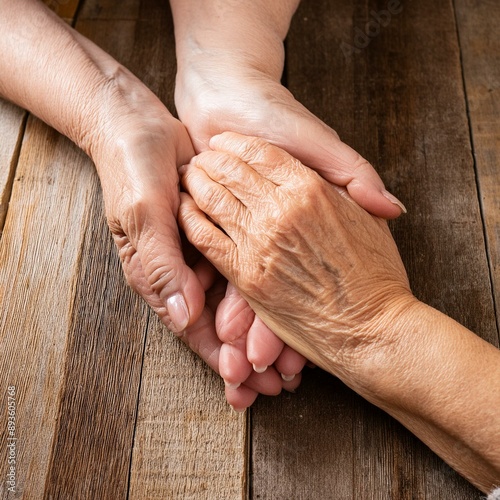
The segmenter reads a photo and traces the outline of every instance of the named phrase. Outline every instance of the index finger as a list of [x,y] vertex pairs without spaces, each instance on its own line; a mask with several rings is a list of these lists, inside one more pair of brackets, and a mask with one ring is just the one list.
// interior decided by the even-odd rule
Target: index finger
[[256,171],[262,176],[278,186],[290,183],[290,179],[296,176],[311,175],[320,176],[310,169],[305,166],[298,160],[282,149],[277,146],[273,145],[261,138],[247,136],[232,132],[225,132],[211,138],[209,145],[213,150],[230,154],[237,157]]

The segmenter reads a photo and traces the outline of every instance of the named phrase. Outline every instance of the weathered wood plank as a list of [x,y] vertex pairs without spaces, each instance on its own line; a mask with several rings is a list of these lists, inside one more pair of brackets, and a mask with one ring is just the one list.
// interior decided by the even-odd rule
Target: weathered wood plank
[[[340,136],[376,165],[387,185],[408,207],[410,213],[391,224],[409,273],[413,289],[418,297],[455,318],[491,342],[496,342],[495,320],[469,136],[453,7],[449,1],[438,5],[432,1],[405,2],[401,12],[377,27],[372,21],[372,37],[364,38],[360,35],[374,14],[387,9],[387,2],[310,1],[304,0],[294,20],[287,44],[287,84],[296,97],[339,132]],[[442,498],[479,498],[479,493],[397,423],[356,396],[325,374],[307,375],[299,397],[285,398],[286,402],[262,399],[252,413],[253,498],[290,498],[290,492],[300,492],[295,498],[374,498],[379,499]],[[281,429],[286,420],[286,433],[301,447],[287,446],[287,438]],[[313,415],[304,426],[299,415]],[[279,478],[285,470],[286,480]],[[354,48],[351,54],[345,44]]]
[[24,132],[24,124],[26,117],[26,112],[10,103],[0,99],[0,136],[2,139],[0,143],[0,236],[3,228],[8,208],[15,171],[19,155],[22,139]]
[[246,428],[244,415],[230,412],[224,398],[222,385],[213,372],[166,331],[155,317],[148,331],[148,342],[145,354],[139,411],[131,472],[130,497],[134,499],[152,498],[163,499],[245,499],[246,485]]
[[[127,498],[127,492],[144,345],[149,312],[143,301],[125,285],[119,261],[102,212],[102,198],[95,175],[89,188],[90,192],[86,219],[81,230],[85,236],[81,247],[72,306],[64,368],[64,384],[61,392],[56,432],[51,454],[49,475],[46,482],[44,496],[48,498]],[[88,160],[86,166],[90,171],[93,165]]]
[[44,3],[52,10],[67,22],[71,24],[76,14],[80,4],[83,0],[43,0]]
[[[17,494],[29,498],[126,498],[130,489],[135,498],[242,498],[246,489],[246,424],[244,416],[233,414],[225,405],[220,380],[196,360],[188,349],[161,327],[140,299],[127,289],[102,213],[102,200],[93,166],[85,156],[55,132],[34,119],[29,121],[0,252],[1,329],[0,362],[2,387],[15,384],[18,398],[17,419],[18,455],[16,484]],[[172,37],[163,40],[165,29],[172,30],[167,5],[158,1],[156,10],[164,13],[149,24],[134,20],[81,23],[80,28],[131,68],[166,102],[172,104],[175,69]],[[0,487],[2,498],[7,498],[5,461],[1,465]],[[141,397],[138,402],[143,353],[147,338]],[[2,427],[1,441],[6,442],[6,428]],[[138,409],[140,422],[135,430]],[[2,421],[7,417],[3,406]]]
[[458,29],[461,45],[464,75],[469,108],[469,112],[482,209],[489,251],[489,256],[497,308],[498,312],[500,305],[500,119],[500,40],[497,29],[500,25],[500,4],[494,0],[484,1],[460,0],[456,2]]
[[[8,386],[16,386],[16,454],[15,458],[16,490],[19,498],[41,498],[50,466],[50,456],[58,419],[59,398],[63,382],[66,347],[71,320],[76,271],[83,234],[80,230],[87,216],[89,188],[92,184],[92,173],[83,154],[55,132],[35,119],[29,119],[14,182],[10,204],[0,248],[0,376],[3,393]],[[6,471],[7,461],[1,461],[0,496],[7,499]],[[3,424],[0,430],[0,442],[7,443],[7,427]]]
[[149,19],[151,20],[161,18],[165,19],[164,13],[166,8],[168,8],[168,3],[155,0],[124,0],[120,2],[113,0],[93,0],[84,2],[79,17],[80,20],[98,19],[99,20],[135,20],[140,19],[144,20]]

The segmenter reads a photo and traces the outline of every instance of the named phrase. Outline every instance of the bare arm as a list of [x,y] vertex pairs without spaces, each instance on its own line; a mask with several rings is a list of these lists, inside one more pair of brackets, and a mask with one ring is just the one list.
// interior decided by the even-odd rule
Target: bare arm
[[195,0],[170,0],[174,17],[177,57],[180,64],[188,64],[198,57],[216,56],[229,62],[234,60],[234,54],[239,55],[246,64],[279,80],[283,71],[284,57],[283,41],[288,31],[291,20],[300,0],[277,0],[272,2],[260,0],[250,2],[241,0],[199,2]]
[[184,264],[175,217],[179,201],[177,166],[192,157],[192,147],[186,130],[168,111],[158,98],[130,72],[100,48],[71,28],[37,0],[16,1],[0,0],[0,95],[27,109],[68,137],[89,154],[94,161],[101,180],[108,220],[120,253],[129,282],[155,308],[168,324],[181,330],[198,317],[203,307],[204,292],[193,272]]
[[[352,371],[344,380],[364,397],[396,418],[456,470],[483,491],[487,492],[500,484],[500,419],[498,415],[500,400],[500,351],[445,315],[422,303],[416,303],[406,310],[390,315],[376,331],[381,338],[385,336],[396,339],[395,343],[374,351],[366,357],[361,374]],[[333,362],[328,369],[335,371]]]
[[103,129],[107,118],[116,114],[115,106],[134,106],[132,87],[144,91],[136,79],[118,63],[103,51],[68,26],[40,2],[35,0],[16,2],[0,0],[0,33],[0,95],[28,110],[71,139],[90,155],[97,153],[97,145],[103,137]]

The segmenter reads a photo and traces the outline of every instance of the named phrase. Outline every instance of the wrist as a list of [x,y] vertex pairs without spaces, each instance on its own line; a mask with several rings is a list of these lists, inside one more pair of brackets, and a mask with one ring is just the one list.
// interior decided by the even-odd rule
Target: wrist
[[266,47],[260,46],[266,44],[262,36],[257,44],[248,43],[241,46],[223,38],[219,40],[200,40],[193,36],[193,39],[176,43],[177,65],[177,75],[188,75],[201,70],[205,73],[209,72],[213,81],[224,80],[227,72],[244,76],[258,74],[279,82],[283,72],[285,56],[284,46],[281,40],[268,38]]
[[139,134],[145,131],[138,127],[138,122],[149,122],[149,127],[161,125],[161,119],[171,118],[170,114],[155,95],[141,82],[124,67],[119,66],[103,79],[94,92],[91,108],[81,111],[78,130],[69,135],[96,163],[111,150],[121,148],[124,138]]
[[361,395],[377,406],[385,406],[390,402],[397,400],[395,381],[400,381],[407,375],[408,363],[411,364],[412,350],[412,344],[420,341],[419,336],[415,334],[419,328],[419,324],[435,310],[421,302],[409,292],[397,295],[390,301],[384,301],[384,304],[369,322],[363,324],[342,346],[339,356],[335,356],[331,371],[340,378],[349,386]]
[[426,444],[445,461],[479,488],[486,492],[496,484],[500,467],[500,457],[497,444],[500,428],[495,413],[500,392],[498,382],[500,374],[498,350],[447,316],[415,299],[387,318],[378,335],[387,334],[390,340],[365,353],[355,372],[341,373],[343,381],[366,399],[394,417]]
[[254,2],[241,2],[241,5],[225,5],[218,2],[204,2],[201,6],[187,0],[171,0],[175,29],[176,49],[179,72],[188,72],[192,65],[205,64],[215,65],[215,72],[219,78],[224,76],[224,72],[219,70],[220,67],[235,65],[241,69],[258,71],[279,80],[283,71],[284,59],[284,48],[283,41],[287,33],[291,18],[296,8],[298,1]]

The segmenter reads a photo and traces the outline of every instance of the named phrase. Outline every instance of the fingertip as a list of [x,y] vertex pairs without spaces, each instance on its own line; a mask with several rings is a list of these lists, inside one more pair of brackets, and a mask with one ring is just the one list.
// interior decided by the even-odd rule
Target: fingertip
[[187,164],[183,164],[179,167],[178,168],[178,173],[179,177],[181,177],[185,174],[188,167],[188,165]]
[[223,139],[227,132],[222,132],[211,137],[209,140],[208,144],[210,149],[215,150],[219,147],[218,146]]
[[283,386],[283,381],[277,371],[273,367],[269,367],[264,373],[258,373],[253,371],[245,382],[246,385],[262,394],[270,396],[276,396],[280,394]]
[[380,189],[376,186],[355,181],[353,181],[346,186],[350,196],[357,204],[370,213],[375,216],[387,219],[394,219],[407,212],[403,203],[385,189]]
[[225,388],[225,394],[227,402],[231,406],[232,410],[238,413],[242,413],[254,403],[257,398],[259,393],[255,390],[250,388],[245,385],[242,385],[235,389]]
[[224,380],[225,387],[228,389],[233,390],[234,390],[241,386],[241,383],[233,383],[226,380]]
[[254,370],[258,373],[264,372],[268,366],[272,365],[280,355],[284,347],[283,341],[276,336],[258,316],[254,316],[254,320],[248,330],[246,342],[247,356],[249,362],[253,364]]
[[240,346],[226,343],[223,343],[220,349],[219,362],[219,371],[226,384],[233,387],[237,384],[245,382],[252,372],[252,367],[248,362],[244,350],[244,346]]
[[166,305],[169,316],[172,323],[173,329],[178,332],[183,331],[188,325],[190,321],[190,315],[186,301],[182,293],[178,292],[167,298]]
[[302,370],[307,361],[306,358],[290,347],[286,345],[274,365],[280,373],[284,381],[289,381],[293,380],[292,376],[297,376]]
[[250,136],[243,135],[235,132],[229,131],[225,131],[211,137],[209,141],[209,145],[210,149],[215,150],[219,150],[236,152],[241,144],[249,139]]
[[242,413],[246,412],[247,408],[238,408],[232,405],[230,405],[231,409],[236,413]]
[[386,190],[382,190],[382,195],[387,199],[394,205],[398,207],[401,211],[401,214],[406,214],[407,210],[404,204],[390,192]]
[[302,375],[303,374],[299,373],[298,374],[294,376],[293,380],[289,381],[283,381],[283,389],[289,392],[295,393],[297,388],[300,386]]
[[263,373],[267,370],[268,366],[268,365],[259,366],[254,363],[251,365],[253,366],[253,370],[257,373]]

